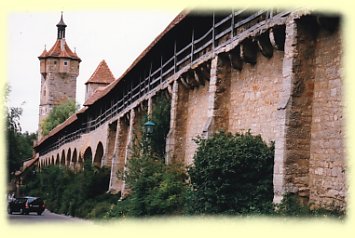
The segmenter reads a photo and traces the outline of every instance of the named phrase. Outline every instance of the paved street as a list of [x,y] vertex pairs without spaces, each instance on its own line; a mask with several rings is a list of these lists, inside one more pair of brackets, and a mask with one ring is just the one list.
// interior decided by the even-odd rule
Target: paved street
[[22,215],[19,213],[14,213],[11,215],[7,214],[10,221],[10,223],[15,223],[42,222],[66,222],[64,223],[71,222],[81,222],[79,223],[91,222],[89,221],[77,218],[70,217],[68,216],[51,213],[50,211],[46,210],[45,210],[41,216],[39,216],[35,213],[31,213],[28,215]]

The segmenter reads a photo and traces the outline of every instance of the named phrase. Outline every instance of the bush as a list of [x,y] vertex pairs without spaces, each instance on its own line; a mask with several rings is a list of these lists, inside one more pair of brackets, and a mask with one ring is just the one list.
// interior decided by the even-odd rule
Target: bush
[[[169,130],[170,116],[170,102],[164,96],[160,95],[155,101],[157,102],[153,108],[152,114],[150,119],[154,121],[156,125],[152,134],[148,135],[143,131],[136,133],[143,136],[140,138],[136,137],[133,150],[132,156],[127,163],[127,168],[125,176],[125,181],[131,192],[126,199],[117,203],[108,213],[107,217],[124,216],[148,216],[157,215],[178,214],[182,212],[186,187],[186,173],[182,165],[166,165],[164,160],[166,139]],[[143,125],[148,119],[147,115],[141,123],[141,127],[143,130]]]
[[61,166],[49,166],[45,168],[33,178],[32,182],[27,185],[24,192],[31,195],[40,196],[45,200],[47,208],[53,212],[74,216],[86,218],[103,217],[111,207],[120,197],[116,195],[106,194],[110,177],[110,170],[107,168],[96,168],[91,165],[90,162],[86,162],[84,171],[76,173]]
[[186,176],[182,166],[176,165],[165,165],[162,159],[159,159],[147,156],[142,156],[137,158],[133,158],[129,161],[126,182],[132,191],[124,205],[128,208],[124,215],[133,216],[161,215],[166,214],[176,214],[180,213],[183,206],[185,187],[185,180]]
[[232,214],[255,213],[266,213],[272,211],[273,189],[273,166],[274,150],[273,145],[269,147],[262,140],[260,136],[252,136],[250,133],[233,135],[229,133],[220,132],[208,139],[197,139],[198,148],[194,158],[194,164],[188,171],[191,181],[191,186],[188,196],[188,200],[187,209],[189,213],[210,214]]
[[309,209],[311,208],[307,205],[302,205],[297,195],[288,193],[284,196],[282,202],[275,207],[275,210],[274,215],[281,216],[304,217],[329,217],[333,218],[342,219],[346,216],[344,211],[336,210],[327,210],[323,208],[313,209]]

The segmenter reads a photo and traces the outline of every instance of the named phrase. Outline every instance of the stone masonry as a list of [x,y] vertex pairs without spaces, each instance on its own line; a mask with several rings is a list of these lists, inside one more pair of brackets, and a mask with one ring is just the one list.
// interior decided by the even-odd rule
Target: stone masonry
[[342,60],[341,24],[337,24],[336,18],[313,15],[307,12],[299,11],[267,21],[256,21],[244,28],[237,40],[228,42],[204,55],[201,53],[200,59],[184,66],[169,76],[166,81],[133,102],[121,112],[93,130],[58,148],[40,156],[40,166],[68,161],[72,168],[78,168],[78,162],[88,158],[84,152],[91,148],[93,163],[111,167],[110,192],[125,195],[128,189],[121,177],[117,177],[117,172],[123,172],[131,155],[135,135],[139,137],[139,122],[154,106],[154,96],[165,89],[169,94],[171,102],[170,127],[166,144],[166,163],[182,162],[186,165],[191,165],[197,146],[193,139],[199,136],[206,138],[221,130],[236,133],[250,132],[256,135],[260,134],[266,143],[275,143],[274,181],[274,203],[280,203],[285,194],[296,194],[302,203],[307,204],[314,208],[321,208],[346,210],[346,161],[344,151],[344,118]]

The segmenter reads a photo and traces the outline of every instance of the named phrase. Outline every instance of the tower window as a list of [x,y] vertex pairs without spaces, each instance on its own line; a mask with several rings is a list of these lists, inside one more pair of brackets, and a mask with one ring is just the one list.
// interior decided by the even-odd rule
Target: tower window
[[54,61],[55,66],[57,63],[57,61]]
[[68,62],[66,61],[64,61],[64,65],[68,65]]

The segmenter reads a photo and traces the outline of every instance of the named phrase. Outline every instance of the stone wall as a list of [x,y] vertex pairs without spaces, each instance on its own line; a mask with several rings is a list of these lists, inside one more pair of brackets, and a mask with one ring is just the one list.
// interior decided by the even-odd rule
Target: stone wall
[[296,53],[294,56],[292,67],[292,86],[291,97],[288,106],[288,119],[286,123],[286,142],[285,147],[286,153],[285,168],[285,182],[286,192],[298,194],[302,199],[301,201],[306,204],[309,198],[309,170],[310,148],[311,123],[312,117],[312,104],[314,84],[314,64],[315,42],[315,33],[317,28],[314,24],[314,20],[307,17],[296,21],[297,33],[296,38],[297,44],[295,47]]
[[122,181],[120,175],[122,175],[123,169],[124,171],[125,162],[125,158],[127,153],[129,128],[129,119],[125,118],[126,117],[121,117],[118,121],[116,137],[116,140],[115,147],[112,160],[111,173],[110,184],[110,188],[109,188],[112,193],[116,193],[120,191],[122,187]]
[[105,160],[103,164],[104,166],[111,167],[112,163],[113,153],[114,155],[114,150],[116,145],[117,125],[117,120],[113,122],[109,124],[108,123],[107,141],[107,146],[106,144],[107,151],[105,157],[104,155]]
[[211,67],[209,87],[209,120],[211,120],[206,123],[211,123],[210,127],[204,129],[210,134],[217,131],[228,131],[229,127],[230,117],[230,108],[231,100],[230,102],[231,92],[231,72],[232,68],[228,59],[221,57],[217,57],[211,61]]
[[343,81],[341,73],[342,67],[342,63],[341,58],[342,54],[341,39],[341,32],[338,31],[333,33],[323,30],[319,32],[316,44],[315,52],[314,79],[314,88],[311,137],[310,168],[309,172],[310,180],[310,201],[317,207],[335,207],[341,209],[345,209],[346,185],[346,180],[345,176],[346,166],[344,151],[344,145],[343,90]]
[[[175,121],[175,133],[171,131],[172,135],[170,140],[173,140],[171,147],[172,147],[172,156],[169,162],[173,163],[178,162],[183,163],[185,158],[186,136],[185,138],[187,123],[187,112],[186,103],[188,100],[188,89],[186,88],[180,83],[176,81],[174,84],[174,94],[172,100],[172,110],[176,110],[171,120]],[[171,122],[171,126],[174,123],[174,122]]]
[[274,51],[274,55],[269,59],[263,56],[259,53],[257,56],[257,62],[255,65],[245,64],[241,71],[233,69],[231,73],[231,83],[229,123],[229,131],[234,132],[245,132],[250,129],[252,134],[261,134],[262,137],[266,142],[275,141],[277,128],[276,121],[276,114],[279,97],[279,93],[281,89],[282,75],[282,71],[283,51]]
[[197,148],[197,144],[192,140],[195,138],[202,135],[205,125],[207,121],[208,95],[208,84],[204,85],[206,86],[201,86],[192,90],[188,90],[188,98],[182,98],[185,105],[185,109],[186,119],[185,124],[186,122],[186,129],[184,138],[185,142],[185,156],[184,161],[186,165],[193,163],[193,156]]

